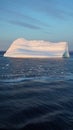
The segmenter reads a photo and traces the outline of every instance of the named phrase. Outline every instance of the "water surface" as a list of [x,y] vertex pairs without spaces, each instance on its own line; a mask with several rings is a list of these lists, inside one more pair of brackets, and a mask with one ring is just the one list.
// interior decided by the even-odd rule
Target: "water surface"
[[18,130],[22,129],[29,130],[73,130],[73,56],[71,53],[71,57],[67,59],[39,59],[31,59],[7,58],[3,57],[3,53],[0,52],[0,129],[4,129],[13,130],[13,129]]

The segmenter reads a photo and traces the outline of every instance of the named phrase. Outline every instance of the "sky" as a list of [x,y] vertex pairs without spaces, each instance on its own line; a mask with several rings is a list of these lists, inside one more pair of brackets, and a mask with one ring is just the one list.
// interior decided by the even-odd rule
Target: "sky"
[[7,50],[13,41],[19,38],[24,38],[28,40],[46,40],[52,42],[58,42],[65,41],[69,43],[69,50],[73,50],[73,0],[0,0],[0,50]]

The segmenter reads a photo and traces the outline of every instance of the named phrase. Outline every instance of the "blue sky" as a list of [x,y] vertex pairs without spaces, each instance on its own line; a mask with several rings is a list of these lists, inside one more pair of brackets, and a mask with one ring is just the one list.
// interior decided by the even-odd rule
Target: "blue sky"
[[69,44],[69,49],[72,50],[73,50],[73,0],[0,0],[0,50],[6,50],[11,44],[14,40],[18,38],[22,38],[22,37],[29,40],[29,39],[42,40],[46,40],[54,42],[65,41],[67,41]]

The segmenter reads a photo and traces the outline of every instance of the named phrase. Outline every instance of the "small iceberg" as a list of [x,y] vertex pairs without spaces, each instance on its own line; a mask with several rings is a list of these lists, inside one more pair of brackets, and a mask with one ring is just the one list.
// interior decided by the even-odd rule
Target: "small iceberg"
[[27,40],[23,38],[18,38],[20,39],[15,40],[11,45],[4,55],[6,57],[22,58],[56,58],[69,57],[68,44],[67,42],[63,42],[53,43],[48,41],[38,40]]

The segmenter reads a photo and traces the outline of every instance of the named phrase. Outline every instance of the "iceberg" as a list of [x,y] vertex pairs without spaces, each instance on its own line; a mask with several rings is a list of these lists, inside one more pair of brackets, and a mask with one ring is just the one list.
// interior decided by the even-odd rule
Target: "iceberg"
[[20,39],[15,40],[11,45],[6,52],[5,51],[4,57],[8,57],[21,58],[56,58],[60,57],[58,58],[62,57],[60,58],[65,57],[69,57],[68,44],[67,42],[61,42],[55,43],[47,41],[39,40],[27,40],[23,38],[18,38]]

